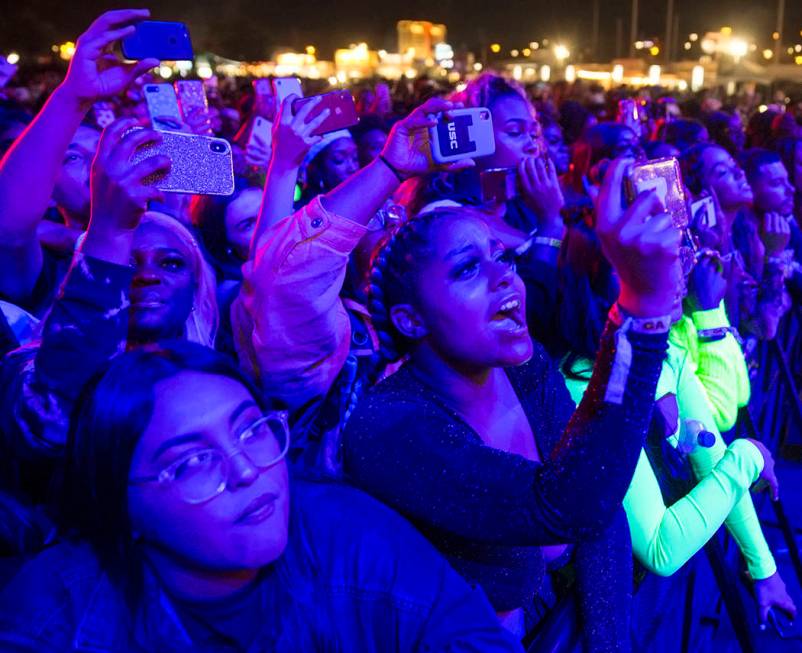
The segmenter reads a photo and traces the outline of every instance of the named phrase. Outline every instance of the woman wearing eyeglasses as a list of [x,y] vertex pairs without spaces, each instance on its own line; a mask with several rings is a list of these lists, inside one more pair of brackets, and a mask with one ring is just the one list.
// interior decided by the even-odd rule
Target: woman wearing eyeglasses
[[521,649],[501,628],[481,591],[470,589],[420,535],[398,516],[360,492],[339,485],[289,480],[285,458],[290,439],[284,415],[267,412],[259,393],[231,362],[209,349],[177,341],[160,347],[151,346],[121,355],[82,394],[71,429],[62,498],[64,527],[76,537],[48,550],[22,570],[0,598],[0,650],[25,651],[257,651],[296,653],[303,651],[412,651],[513,652]]

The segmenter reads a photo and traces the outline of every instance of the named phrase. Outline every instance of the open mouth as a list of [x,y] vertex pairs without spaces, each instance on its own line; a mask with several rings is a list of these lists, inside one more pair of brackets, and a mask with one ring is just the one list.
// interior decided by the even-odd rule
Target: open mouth
[[515,332],[521,332],[526,331],[526,321],[523,312],[523,306],[521,301],[516,297],[512,297],[507,299],[501,304],[496,312],[492,315],[491,320],[495,328],[506,331]]

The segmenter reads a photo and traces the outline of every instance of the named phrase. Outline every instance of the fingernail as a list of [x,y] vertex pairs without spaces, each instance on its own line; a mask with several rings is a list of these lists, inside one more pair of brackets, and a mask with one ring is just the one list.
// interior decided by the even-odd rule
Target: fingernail
[[762,623],[759,626],[759,628],[761,631],[765,631],[766,629],[766,624]]

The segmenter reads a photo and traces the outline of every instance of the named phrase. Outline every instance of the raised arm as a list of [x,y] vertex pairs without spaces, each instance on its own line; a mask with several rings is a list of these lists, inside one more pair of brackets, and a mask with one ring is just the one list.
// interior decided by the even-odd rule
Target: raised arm
[[[457,105],[436,98],[429,101],[394,126],[382,154],[388,163],[378,159],[296,213],[270,226],[266,224],[282,211],[263,210],[252,245],[252,260],[243,267],[244,281],[240,295],[231,309],[240,362],[261,380],[275,397],[296,408],[327,392],[342,367],[349,350],[350,323],[339,296],[344,279],[348,257],[366,231],[365,226],[401,183],[399,177],[423,174],[434,169],[429,153],[427,128],[435,123],[430,114],[451,109]],[[298,123],[291,131],[299,131]]]
[[47,209],[65,153],[77,129],[93,102],[119,94],[139,75],[159,63],[155,60],[145,60],[132,64],[125,64],[109,53],[109,45],[133,32],[133,25],[149,16],[149,10],[121,10],[107,12],[99,17],[77,41],[76,50],[65,79],[53,93],[43,108],[6,154],[0,163],[0,292],[12,298],[24,297],[32,290],[42,266],[42,255],[37,236],[37,228]]

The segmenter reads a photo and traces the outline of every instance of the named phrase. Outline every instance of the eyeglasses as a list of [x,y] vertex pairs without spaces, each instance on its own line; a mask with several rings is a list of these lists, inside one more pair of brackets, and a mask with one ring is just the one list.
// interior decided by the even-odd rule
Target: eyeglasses
[[390,204],[390,205],[377,211],[367,224],[366,227],[368,231],[373,232],[391,229],[396,229],[406,222],[407,218],[406,211],[403,206],[396,204]]
[[290,436],[287,416],[287,412],[272,412],[255,421],[237,436],[238,446],[234,452],[227,454],[216,448],[207,448],[189,452],[154,475],[131,478],[128,483],[133,485],[148,483],[170,484],[177,492],[181,499],[190,504],[199,504],[210,500],[224,491],[227,487],[230,476],[230,459],[243,453],[252,464],[262,471],[274,466],[286,457],[290,444]]

